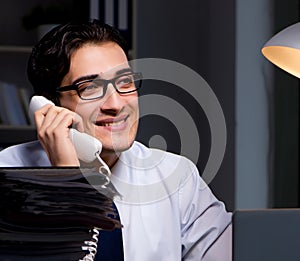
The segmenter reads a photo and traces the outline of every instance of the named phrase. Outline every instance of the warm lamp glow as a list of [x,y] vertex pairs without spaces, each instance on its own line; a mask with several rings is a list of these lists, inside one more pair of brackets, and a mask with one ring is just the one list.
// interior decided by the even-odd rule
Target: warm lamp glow
[[295,23],[297,24],[292,25],[281,31],[270,39],[264,46],[262,49],[263,54],[268,60],[289,73],[299,78],[300,78],[300,23]]

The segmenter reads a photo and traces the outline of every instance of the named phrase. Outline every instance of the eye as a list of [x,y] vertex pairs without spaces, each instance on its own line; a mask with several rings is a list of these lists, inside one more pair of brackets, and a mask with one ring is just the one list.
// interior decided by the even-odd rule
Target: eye
[[125,87],[129,86],[133,83],[134,79],[133,81],[133,76],[131,75],[126,75],[119,77],[116,82],[116,85],[119,87]]
[[78,91],[81,93],[92,93],[97,91],[102,88],[103,88],[103,81],[97,80],[92,80],[94,81],[90,81],[79,83],[78,86]]

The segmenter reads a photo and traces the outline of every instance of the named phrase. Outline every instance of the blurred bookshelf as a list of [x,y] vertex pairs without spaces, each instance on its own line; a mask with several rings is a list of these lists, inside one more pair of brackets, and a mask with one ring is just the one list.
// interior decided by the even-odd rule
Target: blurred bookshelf
[[35,126],[29,126],[31,125],[25,126],[21,126],[5,125],[1,124],[0,127],[0,150],[8,146],[19,144],[19,143],[32,141],[37,139],[36,129]]
[[17,144],[29,141],[36,140],[36,129],[32,123],[28,118],[28,106],[30,98],[33,94],[33,89],[27,78],[27,65],[28,59],[33,47],[41,37],[39,33],[39,25],[48,24],[57,24],[69,20],[71,16],[76,18],[81,17],[85,20],[88,15],[88,10],[89,2],[78,0],[42,0],[30,0],[27,1],[11,0],[0,2],[0,21],[2,25],[0,29],[0,126],[0,150],[8,146]]
[[[32,48],[31,46],[19,45],[21,46],[13,45],[0,45],[0,62],[1,66],[0,77],[0,98],[1,102],[0,107],[0,150],[8,146],[36,139],[36,134],[35,127],[30,125],[27,114],[28,114],[27,107],[28,109],[29,100],[33,92],[32,88],[29,83],[26,76],[26,70],[27,60]],[[11,120],[13,116],[15,120]]]

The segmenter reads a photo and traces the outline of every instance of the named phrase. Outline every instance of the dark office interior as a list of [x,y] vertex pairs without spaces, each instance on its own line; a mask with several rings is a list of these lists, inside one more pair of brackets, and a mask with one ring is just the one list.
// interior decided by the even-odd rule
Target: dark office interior
[[[129,41],[132,59],[151,58],[167,59],[183,64],[198,73],[208,84],[216,95],[224,114],[227,132],[226,148],[223,160],[216,176],[209,185],[217,197],[224,201],[229,211],[238,208],[298,208],[300,203],[299,171],[299,80],[271,64],[261,55],[261,48],[272,35],[291,24],[299,21],[299,0],[250,1],[234,0],[225,1],[195,0],[180,1],[166,0],[162,1],[154,0],[150,1],[128,0],[127,29],[121,28]],[[0,31],[0,82],[10,82],[31,92],[31,87],[26,77],[26,64],[29,53],[38,38],[38,26],[44,23],[58,24],[69,19],[81,20],[90,17],[90,5],[92,1],[66,0],[61,1],[47,0],[32,0],[26,1],[12,0],[1,2]],[[201,105],[180,87],[173,86],[169,83],[149,80],[145,82],[140,94],[157,94],[168,97],[184,107],[193,120],[200,138],[201,148],[199,156],[196,162],[200,172],[204,170],[210,153],[211,133],[209,123]],[[141,118],[137,140],[147,144],[155,134],[162,137],[167,150],[180,153],[182,139],[175,124],[160,115]],[[8,124],[2,121],[0,125],[1,147],[36,138],[34,128],[30,126]],[[100,1],[99,19],[105,20],[104,4]],[[117,12],[114,10],[115,17],[111,22],[118,24]],[[36,10],[42,10],[44,17],[36,16]],[[196,146],[192,142],[188,147]],[[45,18],[49,14],[49,21]],[[158,141],[155,146],[160,146]]]

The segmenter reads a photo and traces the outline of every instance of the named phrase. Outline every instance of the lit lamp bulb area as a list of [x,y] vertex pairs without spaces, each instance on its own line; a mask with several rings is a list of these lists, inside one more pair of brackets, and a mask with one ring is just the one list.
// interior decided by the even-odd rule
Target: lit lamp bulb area
[[266,43],[262,49],[263,55],[271,62],[287,72],[299,78],[300,78],[300,22],[288,27],[278,33],[274,36]]

